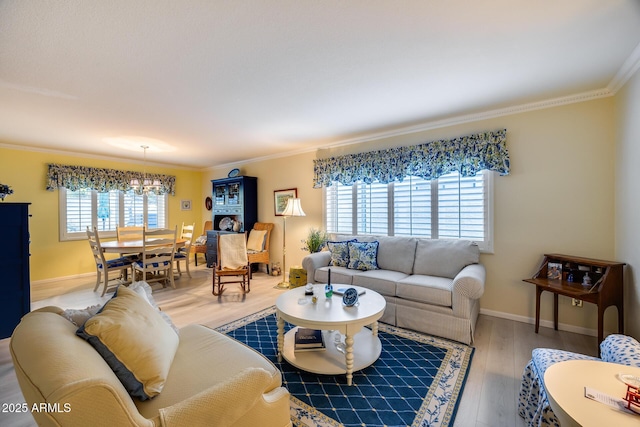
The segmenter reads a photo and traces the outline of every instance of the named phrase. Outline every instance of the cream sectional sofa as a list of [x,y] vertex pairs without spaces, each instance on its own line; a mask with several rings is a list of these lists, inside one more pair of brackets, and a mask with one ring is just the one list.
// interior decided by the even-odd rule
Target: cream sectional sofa
[[377,264],[379,269],[363,271],[330,265],[331,253],[327,250],[306,256],[302,263],[309,281],[326,283],[330,268],[332,285],[351,284],[374,290],[384,296],[387,302],[387,307],[381,321],[397,326],[423,332],[469,344],[473,341],[473,335],[479,311],[479,300],[484,292],[486,272],[484,266],[479,263],[479,248],[471,242],[462,240],[424,239],[408,237],[366,236],[348,236],[341,235],[334,237],[335,242],[355,239],[360,242],[378,241]]
[[46,406],[47,410],[31,412],[39,426],[214,426],[291,426],[289,392],[282,386],[282,376],[276,366],[259,353],[232,338],[200,325],[190,325],[178,330],[177,347],[163,389],[157,396],[144,401],[132,398],[114,372],[100,355],[88,342],[75,334],[79,327],[63,316],[64,311],[56,307],[45,307],[25,315],[11,337],[10,349],[19,383],[29,408]]

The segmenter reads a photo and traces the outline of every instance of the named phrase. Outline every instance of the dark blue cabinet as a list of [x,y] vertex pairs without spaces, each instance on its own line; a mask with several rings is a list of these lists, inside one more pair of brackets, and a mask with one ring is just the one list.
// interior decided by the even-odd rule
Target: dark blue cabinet
[[29,203],[14,203],[0,202],[0,234],[3,238],[3,243],[0,247],[0,257],[3,276],[0,288],[1,295],[0,300],[0,339],[9,337],[23,316],[30,311],[30,278],[29,255],[29,233],[28,229],[29,215]]

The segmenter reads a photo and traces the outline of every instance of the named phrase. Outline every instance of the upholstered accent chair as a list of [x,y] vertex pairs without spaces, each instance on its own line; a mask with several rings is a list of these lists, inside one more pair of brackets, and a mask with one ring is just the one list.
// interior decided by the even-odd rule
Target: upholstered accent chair
[[[640,367],[640,343],[632,337],[619,334],[613,334],[606,337],[600,345],[601,359],[586,355],[563,350],[544,348],[537,348],[532,351],[532,358],[525,367],[522,378],[518,403],[518,413],[528,427],[556,427],[560,424],[549,403],[544,381],[544,374],[549,367],[556,363],[569,360],[597,360],[624,365]],[[621,366],[621,372],[625,368]]]
[[[266,264],[267,273],[269,273],[270,259],[269,247],[270,243],[270,236],[274,227],[274,223],[264,223],[256,222],[254,225],[252,230],[249,234],[247,246],[247,253],[250,264],[259,263]],[[264,238],[252,239],[252,233],[254,230],[258,232],[264,232]],[[252,244],[255,239],[258,244]]]

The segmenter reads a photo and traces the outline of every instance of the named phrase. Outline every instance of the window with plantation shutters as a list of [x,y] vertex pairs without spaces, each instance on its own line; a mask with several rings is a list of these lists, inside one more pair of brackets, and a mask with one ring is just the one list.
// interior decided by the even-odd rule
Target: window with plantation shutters
[[353,194],[352,187],[343,185],[337,183],[326,189],[326,208],[325,212],[326,216],[326,227],[327,231],[331,232],[347,234],[353,234]]
[[363,234],[384,235],[388,234],[388,228],[389,224],[388,217],[388,185],[377,183],[368,184],[358,183],[356,187],[357,234]]
[[141,226],[145,224],[150,228],[165,228],[168,222],[167,207],[167,195],[144,194],[139,196],[132,191],[127,192],[115,191],[100,193],[96,191],[83,189],[75,191],[70,191],[61,187],[59,192],[60,202],[60,240],[74,240],[86,238],[86,227],[95,227],[105,236],[115,236],[116,226]]
[[438,179],[429,181],[418,177],[409,176],[401,182],[366,184],[359,182],[352,186],[336,184],[325,188],[326,216],[326,230],[331,233],[370,235],[411,236],[427,238],[460,239],[471,240],[477,243],[482,251],[492,252],[491,208],[492,180],[492,172],[483,171],[474,177],[461,177],[457,172],[442,176]]

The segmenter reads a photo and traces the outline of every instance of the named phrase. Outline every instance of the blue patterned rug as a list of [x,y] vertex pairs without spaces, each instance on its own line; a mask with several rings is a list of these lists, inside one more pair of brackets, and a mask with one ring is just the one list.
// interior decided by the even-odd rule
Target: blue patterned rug
[[[291,394],[291,413],[294,426],[452,426],[470,366],[474,349],[463,344],[379,323],[379,335],[382,345],[381,357],[368,368],[354,373],[353,386],[347,386],[345,375],[332,376],[309,373],[297,369],[286,362],[277,363],[276,323],[275,306],[216,329],[260,351],[283,372],[283,384]],[[285,332],[294,326],[285,323]]]

